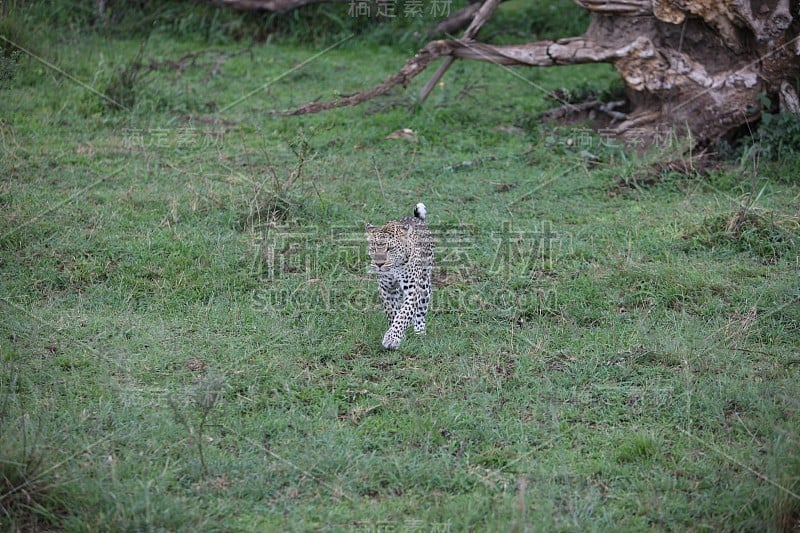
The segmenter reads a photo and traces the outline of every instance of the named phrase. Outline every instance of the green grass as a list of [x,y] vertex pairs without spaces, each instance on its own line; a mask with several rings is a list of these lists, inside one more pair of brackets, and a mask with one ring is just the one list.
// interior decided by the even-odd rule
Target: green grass
[[[475,63],[456,63],[423,107],[412,101],[424,81],[359,108],[297,118],[274,118],[267,112],[372,86],[404,63],[407,51],[360,36],[268,85],[322,48],[293,42],[249,45],[158,31],[147,42],[94,32],[67,34],[59,47],[40,34],[26,37],[48,60],[98,90],[129,90],[134,97],[121,109],[34,59],[23,57],[0,88],[0,287],[0,524],[4,530],[369,530],[384,528],[431,530],[792,530],[800,516],[800,302],[797,179],[777,172],[797,166],[734,162],[707,175],[647,174],[652,161],[680,154],[675,147],[640,155],[585,133],[539,125],[536,114],[552,105],[545,95],[554,89],[585,87],[600,94],[619,83],[608,66],[510,71]],[[408,215],[416,201],[425,201],[437,243],[436,289],[426,338],[409,337],[395,353],[379,348],[385,325],[373,280],[366,276],[365,224]],[[163,65],[121,85],[120,75],[136,63]],[[180,72],[166,63],[197,51],[207,51]],[[414,140],[385,139],[400,128],[414,129]],[[230,54],[214,77],[207,77],[220,53]]]

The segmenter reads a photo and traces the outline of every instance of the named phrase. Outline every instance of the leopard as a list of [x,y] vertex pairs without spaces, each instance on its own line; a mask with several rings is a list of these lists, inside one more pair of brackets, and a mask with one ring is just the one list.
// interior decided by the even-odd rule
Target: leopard
[[370,261],[369,272],[376,276],[379,296],[389,324],[382,340],[382,346],[389,350],[397,349],[405,337],[406,331],[413,321],[414,332],[418,335],[426,335],[426,317],[430,307],[432,292],[432,274],[434,263],[434,246],[432,235],[426,222],[427,213],[426,206],[421,202],[416,204],[412,216],[405,217],[400,220],[391,220],[379,227],[367,223],[366,232]]

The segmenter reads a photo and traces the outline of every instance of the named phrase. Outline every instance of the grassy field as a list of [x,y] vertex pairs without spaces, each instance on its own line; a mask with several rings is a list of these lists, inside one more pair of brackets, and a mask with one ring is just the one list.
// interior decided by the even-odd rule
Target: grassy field
[[[4,44],[0,96],[0,524],[3,530],[217,531],[313,530],[404,531],[700,530],[789,531],[800,528],[800,211],[797,151],[760,158],[757,143],[707,172],[658,170],[654,161],[687,160],[685,148],[672,141],[646,153],[605,140],[585,130],[542,125],[536,114],[557,104],[546,95],[559,88],[602,94],[619,86],[612,68],[604,66],[511,71],[483,64],[457,62],[422,107],[413,103],[426,75],[408,89],[357,108],[298,118],[272,117],[268,112],[369,87],[397,69],[419,42],[388,43],[384,33],[335,36],[305,45],[290,37],[254,44],[162,29],[144,38],[78,30],[56,33],[27,19],[31,32],[2,33],[30,51],[9,60],[13,47]],[[397,352],[381,350],[384,322],[374,281],[368,278],[364,225],[409,215],[417,201],[425,201],[437,245],[436,287],[426,337],[409,336]],[[577,9],[561,16],[580,21]]]

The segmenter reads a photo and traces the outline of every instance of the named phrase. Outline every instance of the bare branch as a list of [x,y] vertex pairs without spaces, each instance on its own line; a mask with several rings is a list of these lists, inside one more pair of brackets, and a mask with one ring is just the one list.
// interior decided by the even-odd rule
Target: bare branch
[[444,34],[451,34],[468,25],[474,19],[475,15],[482,5],[482,2],[473,2],[451,14],[449,17],[439,22],[432,28],[427,31],[427,36],[431,38]]
[[413,78],[438,58],[448,54],[450,50],[447,41],[433,41],[427,45],[408,61],[401,70],[389,77],[377,87],[336,100],[324,102],[311,102],[293,110],[283,111],[273,111],[272,114],[279,115],[300,115],[314,113],[337,108],[357,105],[374,98],[388,93],[391,89],[399,85],[407,87]]
[[665,3],[666,2],[655,0],[579,0],[575,0],[577,4],[589,11],[603,13],[625,16],[636,16],[653,15],[653,4]]
[[[758,94],[780,99],[781,109],[799,113],[797,78],[800,70],[800,39],[793,1],[785,0],[759,3],[743,0],[574,0],[592,14],[591,22],[584,36],[504,46],[498,46],[477,42],[475,38],[482,25],[490,18],[501,0],[484,0],[479,7],[472,3],[451,19],[472,21],[460,39],[431,41],[399,70],[374,88],[328,102],[313,102],[292,110],[273,113],[296,115],[355,105],[387,93],[397,86],[407,87],[413,79],[438,58],[446,59],[422,90],[419,99],[423,102],[455,59],[479,60],[507,67],[530,66],[553,66],[603,62],[612,64],[624,82],[627,100],[624,115],[618,105],[586,104],[568,105],[552,113],[553,118],[581,111],[613,124],[613,131],[623,138],[637,140],[658,138],[668,131],[690,134],[696,143],[707,144],[759,119]],[[312,0],[264,0],[270,2],[304,2]]]
[[606,103],[595,100],[586,102],[574,104],[568,103],[559,107],[544,112],[541,116],[542,119],[551,121],[562,120],[571,116],[592,111],[601,112],[608,116],[612,122],[627,120],[627,114],[614,109],[624,107],[625,101],[615,101]]
[[[486,0],[479,8],[472,21],[462,37],[463,41],[472,41],[476,37],[478,32],[482,26],[491,16],[501,0]],[[452,56],[447,58],[443,64],[439,67],[434,75],[426,84],[421,91],[419,97],[420,103],[424,102],[427,97],[434,87],[444,75],[455,59]]]

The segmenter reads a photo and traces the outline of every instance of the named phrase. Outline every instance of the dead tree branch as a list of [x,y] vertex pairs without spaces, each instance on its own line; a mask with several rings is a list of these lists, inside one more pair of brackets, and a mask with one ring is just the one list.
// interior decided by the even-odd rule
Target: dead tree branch
[[473,2],[451,14],[449,17],[439,22],[427,31],[427,36],[431,38],[442,35],[451,34],[467,26],[474,19],[476,14],[483,4],[478,1]]
[[[760,120],[760,95],[765,94],[785,110],[799,112],[797,80],[800,76],[800,24],[793,2],[786,0],[759,3],[746,0],[576,0],[578,5],[592,13],[591,23],[583,36],[499,47],[474,40],[482,25],[491,17],[500,0],[485,0],[473,14],[471,6],[458,16],[471,17],[471,23],[460,39],[431,41],[396,73],[374,88],[328,102],[313,102],[279,114],[298,115],[358,104],[387,93],[396,86],[407,87],[414,78],[438,58],[446,59],[420,93],[420,102],[425,99],[455,59],[467,59],[488,62],[507,67],[532,66],[544,67],[604,62],[613,65],[625,84],[628,115],[609,108],[596,109],[613,119],[615,133],[625,138],[640,140],[664,136],[665,131],[690,134],[698,144],[706,144]],[[305,0],[266,0],[272,2]]]
[[[462,37],[463,42],[472,42],[482,26],[492,15],[501,0],[486,0],[480,7]],[[434,87],[444,75],[452,64],[455,58],[451,56],[446,58],[442,65],[437,70],[420,92],[419,101],[423,103]]]

